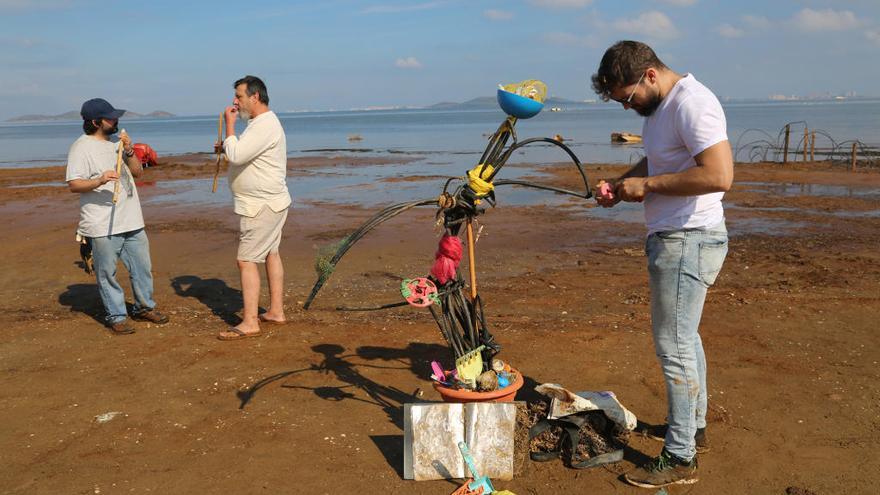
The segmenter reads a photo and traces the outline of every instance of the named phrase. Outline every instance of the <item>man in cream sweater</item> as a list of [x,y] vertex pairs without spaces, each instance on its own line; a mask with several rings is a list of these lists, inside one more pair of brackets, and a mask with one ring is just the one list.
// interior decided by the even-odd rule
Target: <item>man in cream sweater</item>
[[[229,183],[233,196],[235,213],[240,216],[240,239],[237,256],[243,296],[243,321],[237,326],[218,333],[219,340],[235,340],[259,336],[261,332],[260,323],[281,324],[286,322],[283,305],[283,265],[278,251],[291,200],[286,183],[286,138],[279,119],[268,107],[269,100],[265,83],[255,76],[247,76],[234,83],[235,95],[232,106],[226,108],[225,113],[227,135],[222,145],[229,163]],[[258,264],[265,264],[270,294],[270,304],[266,313],[258,314],[261,281]],[[235,124],[239,115],[247,122],[247,126],[240,136],[236,135]]]

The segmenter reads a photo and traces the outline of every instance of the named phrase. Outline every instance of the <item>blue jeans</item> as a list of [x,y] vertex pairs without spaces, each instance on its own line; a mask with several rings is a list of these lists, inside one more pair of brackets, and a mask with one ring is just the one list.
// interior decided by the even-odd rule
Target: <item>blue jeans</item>
[[728,239],[726,227],[723,221],[718,225],[709,229],[692,229],[652,233],[646,242],[651,295],[652,328],[655,348],[666,382],[668,407],[667,416],[668,429],[665,440],[665,447],[667,451],[685,460],[694,458],[696,429],[706,427],[707,394],[706,377],[706,362],[700,335],[698,331],[707,290],[714,282],[721,269],[728,250]]
[[108,325],[126,320],[127,316],[124,291],[116,279],[118,261],[121,259],[129,274],[134,297],[134,314],[155,308],[153,297],[153,283],[148,238],[143,228],[125,233],[91,239],[95,274],[99,291],[106,313],[105,319]]

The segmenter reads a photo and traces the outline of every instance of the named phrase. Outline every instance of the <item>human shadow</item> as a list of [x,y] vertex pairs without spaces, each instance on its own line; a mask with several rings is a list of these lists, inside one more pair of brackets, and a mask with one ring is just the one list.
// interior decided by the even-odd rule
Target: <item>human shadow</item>
[[83,313],[100,323],[104,324],[104,308],[98,291],[97,284],[77,284],[69,285],[66,290],[58,296],[58,300],[59,304],[69,307],[70,311]]
[[193,297],[210,309],[213,314],[231,326],[237,325],[242,320],[235,314],[242,310],[243,306],[242,294],[240,290],[229,287],[225,281],[216,278],[204,279],[194,275],[181,275],[172,279],[171,286],[177,295],[183,297]]

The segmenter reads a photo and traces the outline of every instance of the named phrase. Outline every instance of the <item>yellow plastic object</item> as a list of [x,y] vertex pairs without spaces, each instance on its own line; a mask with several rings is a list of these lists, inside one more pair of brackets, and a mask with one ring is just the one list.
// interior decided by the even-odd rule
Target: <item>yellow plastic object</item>
[[539,80],[525,80],[518,83],[507,84],[502,86],[504,90],[542,103],[545,101],[547,93],[547,88],[546,84]]
[[504,490],[500,491],[494,491],[492,495],[516,495],[516,494],[508,490]]
[[456,368],[459,380],[471,384],[475,384],[477,378],[483,371],[483,364],[481,352],[486,347],[481,345],[475,349],[468,352],[456,360]]
[[493,184],[484,180],[489,177],[490,177],[494,170],[494,166],[490,165],[479,164],[467,172],[470,189],[479,197],[483,197],[489,194],[494,188]]

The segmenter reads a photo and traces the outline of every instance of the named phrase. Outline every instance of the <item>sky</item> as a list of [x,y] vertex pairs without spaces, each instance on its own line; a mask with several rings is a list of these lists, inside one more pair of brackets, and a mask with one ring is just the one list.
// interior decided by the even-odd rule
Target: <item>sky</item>
[[119,107],[143,113],[161,109],[180,115],[214,114],[231,102],[233,81],[248,73],[261,77],[268,86],[271,107],[277,111],[345,109],[390,106],[423,106],[442,101],[460,101],[493,94],[497,84],[534,78],[546,81],[551,95],[580,100],[595,98],[588,82],[606,48],[621,38],[648,42],[672,70],[692,73],[722,98],[764,98],[772,94],[800,95],[853,92],[880,97],[880,0],[631,0],[411,0],[348,1],[342,0],[225,2],[221,1],[179,1],[0,0],[0,120],[24,114],[57,114],[76,109],[88,98],[102,97]]

